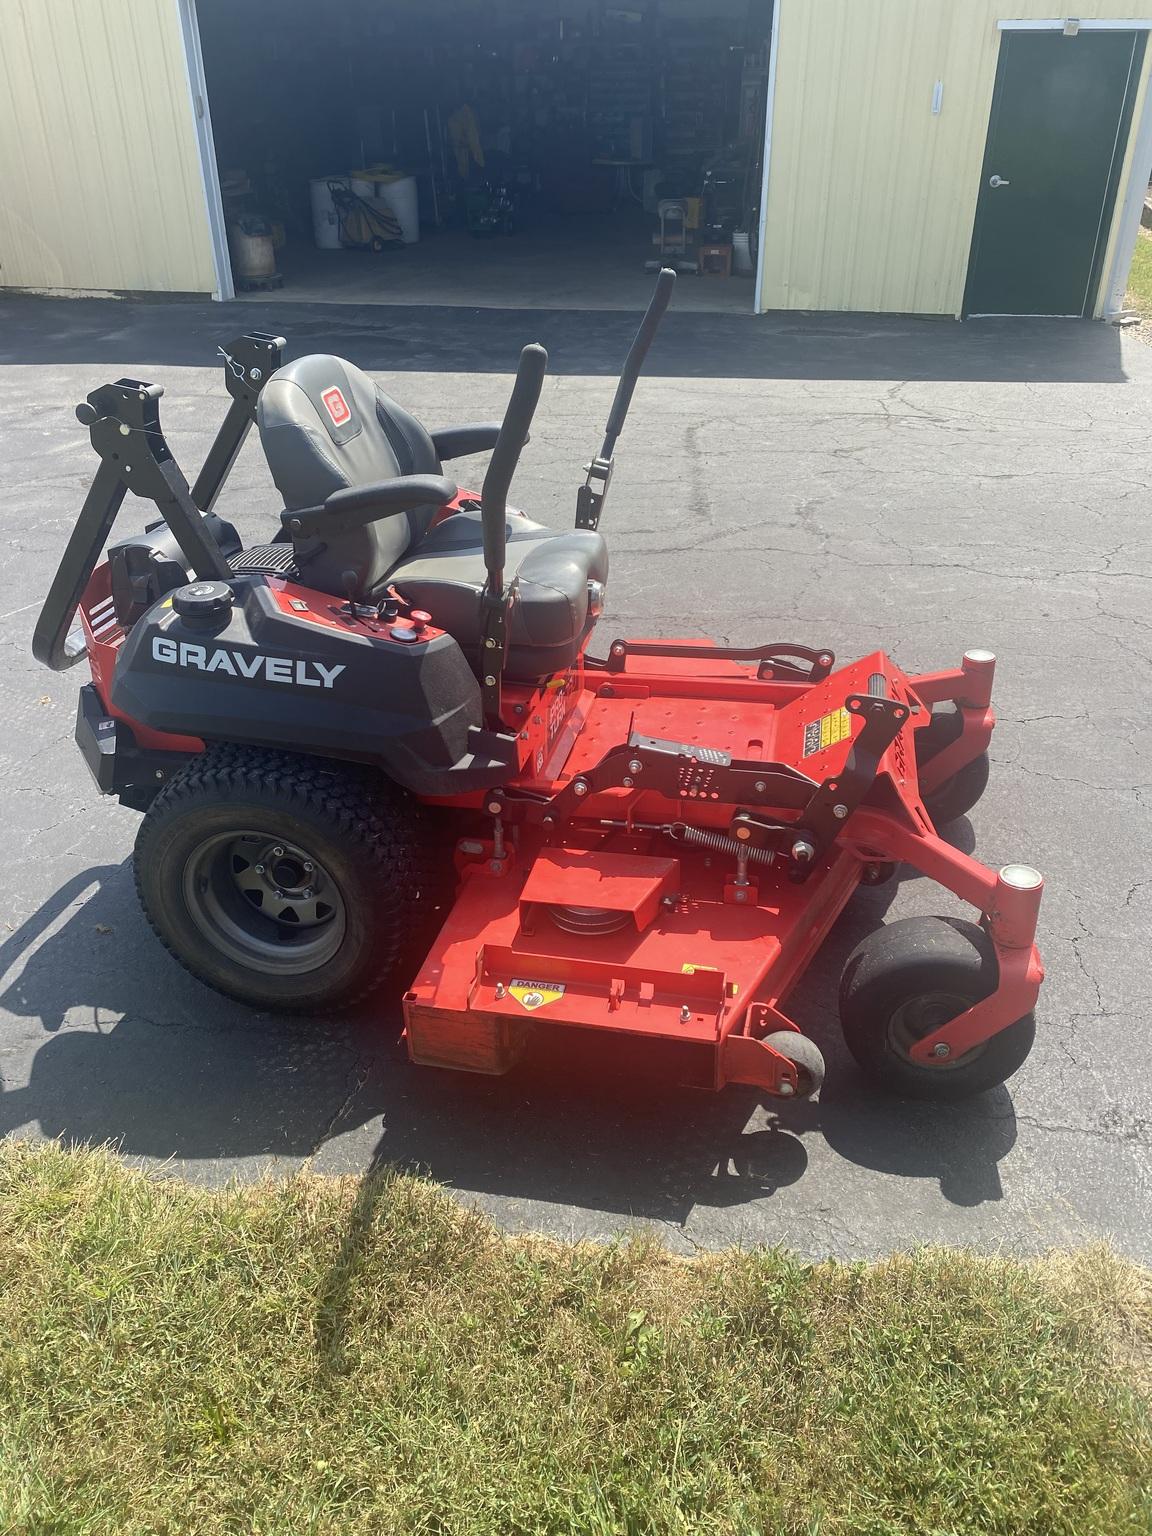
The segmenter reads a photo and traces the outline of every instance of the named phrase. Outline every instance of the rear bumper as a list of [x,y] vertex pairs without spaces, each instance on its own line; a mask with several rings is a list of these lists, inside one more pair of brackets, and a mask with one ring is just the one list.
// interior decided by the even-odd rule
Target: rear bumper
[[124,743],[123,738],[130,735],[126,727],[107,714],[93,684],[86,684],[80,690],[75,731],[76,742],[100,793],[109,794],[117,792],[117,760]]
[[174,771],[194,754],[143,749],[137,743],[130,727],[107,712],[95,686],[89,682],[80,689],[74,738],[100,793],[117,795],[124,804],[136,809],[145,809]]

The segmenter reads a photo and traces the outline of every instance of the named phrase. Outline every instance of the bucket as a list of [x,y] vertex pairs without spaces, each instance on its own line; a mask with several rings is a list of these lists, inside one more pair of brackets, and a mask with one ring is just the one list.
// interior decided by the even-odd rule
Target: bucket
[[366,199],[379,199],[389,203],[400,224],[403,243],[416,243],[419,238],[418,198],[416,179],[384,168],[371,168],[351,173],[351,191]]
[[277,269],[272,235],[269,227],[261,221],[249,220],[247,229],[244,223],[239,222],[229,225],[229,239],[235,275],[243,279],[274,277]]
[[315,244],[320,249],[341,249],[341,244],[338,215],[331,195],[330,182],[343,187],[348,187],[348,178],[345,174],[315,178],[310,182],[311,202]]
[[733,260],[732,269],[735,274],[745,276],[752,275],[754,271],[754,265],[751,253],[749,232],[735,231],[732,236],[732,250]]

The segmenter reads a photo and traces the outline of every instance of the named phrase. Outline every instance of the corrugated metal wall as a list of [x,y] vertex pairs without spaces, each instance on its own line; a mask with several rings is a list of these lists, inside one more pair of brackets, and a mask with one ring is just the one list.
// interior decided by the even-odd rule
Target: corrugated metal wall
[[[999,46],[998,19],[1047,19],[1061,12],[1048,0],[775,0],[780,9],[769,187],[763,254],[762,308],[846,310],[958,315],[961,309]],[[1111,0],[1081,0],[1075,13],[1082,19],[1149,19],[1152,0],[1134,9]],[[1132,121],[1135,135],[1152,66],[1151,44]],[[943,81],[942,111],[932,115],[933,88]],[[1133,147],[1130,140],[1117,207],[1122,199]]]
[[0,286],[212,292],[214,283],[210,238],[176,0],[0,0]]

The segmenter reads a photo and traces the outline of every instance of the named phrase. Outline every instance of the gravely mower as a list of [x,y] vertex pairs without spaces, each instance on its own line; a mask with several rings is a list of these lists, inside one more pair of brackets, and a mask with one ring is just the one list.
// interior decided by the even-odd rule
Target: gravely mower
[[[953,1100],[1003,1082],[1028,1055],[1042,968],[1034,942],[1042,877],[1021,863],[993,872],[944,841],[936,830],[974,805],[986,782],[994,656],[970,649],[957,669],[910,676],[880,650],[842,666],[824,646],[612,639],[605,660],[587,654],[609,567],[600,526],[619,437],[642,363],[675,283],[665,270],[627,359],[602,445],[578,493],[575,531],[554,532],[507,508],[506,497],[539,398],[547,359],[541,346],[525,347],[503,423],[429,432],[348,361],[316,354],[282,365],[282,339],[251,332],[225,352],[231,407],[191,491],[160,431],[160,387],[125,378],[94,390],[77,410],[101,462],[35,632],[35,656],[56,670],[87,654],[93,678],[80,692],[76,738],[101,790],[144,812],[134,855],[140,900],[161,941],[200,980],[257,1008],[329,1011],[401,984],[408,1051],[416,1063],[502,1074],[538,1034],[632,1037],[683,1081],[709,1089],[742,1082],[779,1096],[810,1095],[823,1079],[822,1055],[785,1013],[786,1000],[854,891],[905,862],[974,907],[980,923],[922,916],[890,923],[859,945],[843,972],[839,1011],[848,1048],[868,1075],[901,1093]],[[212,508],[253,420],[285,510],[271,542],[247,549]],[[156,503],[161,520],[103,550],[127,490]],[[444,460],[491,451],[481,494],[463,493],[442,472]]]

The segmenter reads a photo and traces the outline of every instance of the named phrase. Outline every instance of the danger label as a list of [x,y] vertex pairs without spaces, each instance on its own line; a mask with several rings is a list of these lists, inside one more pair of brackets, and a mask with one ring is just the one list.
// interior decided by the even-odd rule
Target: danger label
[[804,728],[804,738],[803,755],[806,757],[825,750],[849,738],[851,734],[851,717],[846,708],[841,707],[812,722],[807,723]]
[[351,417],[351,411],[340,389],[333,385],[322,393],[321,398],[328,413],[334,425],[338,427],[346,423]]
[[534,1011],[558,1000],[564,995],[565,985],[557,982],[521,979],[512,979],[509,984],[509,993],[528,1011]]

